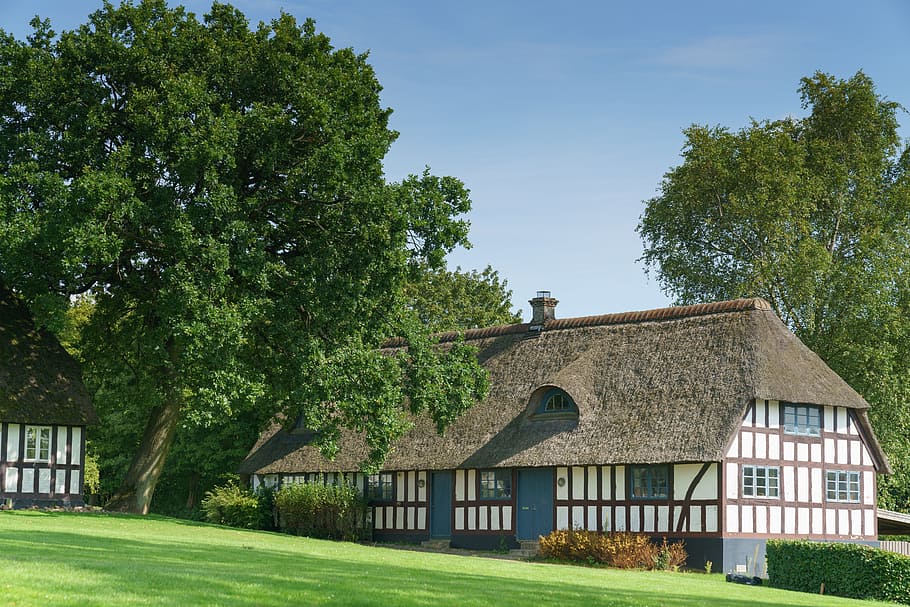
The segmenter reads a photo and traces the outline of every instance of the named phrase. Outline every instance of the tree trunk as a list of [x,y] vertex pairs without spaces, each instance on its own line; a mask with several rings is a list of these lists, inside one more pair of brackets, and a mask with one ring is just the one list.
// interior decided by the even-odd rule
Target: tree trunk
[[119,489],[105,506],[106,510],[143,514],[147,514],[155,488],[163,470],[165,462],[175,436],[181,408],[180,399],[175,396],[169,396],[165,403],[155,407],[151,410],[141,442]]
[[186,510],[192,510],[196,505],[199,486],[201,481],[201,476],[199,472],[193,472],[190,477],[186,506]]

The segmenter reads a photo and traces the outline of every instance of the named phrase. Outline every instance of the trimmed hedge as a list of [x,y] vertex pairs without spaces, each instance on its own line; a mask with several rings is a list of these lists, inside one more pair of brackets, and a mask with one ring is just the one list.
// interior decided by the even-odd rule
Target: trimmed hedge
[[824,593],[849,598],[872,599],[910,604],[910,558],[864,545],[847,543],[827,543],[804,541],[768,540],[766,550],[769,580],[772,586],[784,589],[815,593],[819,593],[824,583]]
[[317,538],[356,541],[369,538],[371,534],[371,527],[368,520],[369,509],[367,503],[354,487],[345,485],[335,486],[302,483],[286,486],[279,490],[275,499],[275,505],[278,513],[280,529],[289,533]]

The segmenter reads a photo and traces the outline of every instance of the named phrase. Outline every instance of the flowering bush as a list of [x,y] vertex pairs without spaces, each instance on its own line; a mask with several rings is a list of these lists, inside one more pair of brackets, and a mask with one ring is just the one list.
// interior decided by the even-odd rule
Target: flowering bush
[[613,567],[629,569],[648,569],[675,570],[685,564],[687,557],[683,542],[668,544],[665,538],[662,544],[657,545],[646,535],[630,533],[603,533],[577,529],[555,531],[540,539],[540,552],[541,556],[558,560],[603,564]]

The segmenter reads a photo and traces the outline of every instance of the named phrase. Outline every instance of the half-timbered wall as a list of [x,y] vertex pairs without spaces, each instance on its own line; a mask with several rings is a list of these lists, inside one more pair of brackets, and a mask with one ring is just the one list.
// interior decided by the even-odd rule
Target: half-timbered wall
[[[826,406],[817,408],[820,414],[819,436],[786,433],[784,427],[784,403],[758,399],[746,412],[741,428],[729,447],[725,461],[723,500],[725,517],[724,537],[791,537],[837,540],[876,540],[876,475],[873,460],[851,411],[845,408]],[[743,495],[743,466],[779,469],[778,496],[751,497]],[[844,475],[855,472],[860,483],[857,499],[839,501],[828,499],[828,472]]]
[[[81,501],[83,481],[82,468],[85,447],[83,428],[79,426],[35,425],[3,422],[0,426],[0,499],[46,501]],[[37,429],[49,428],[49,443],[47,447],[46,457],[36,457],[34,447],[30,453],[26,452],[26,432],[29,427]]]
[[511,477],[511,497],[500,499],[482,499],[480,495],[480,470],[470,469],[460,469],[455,471],[454,480],[454,504],[453,513],[454,519],[452,528],[454,534],[514,534],[515,496],[516,481],[514,471],[506,471]]
[[669,494],[666,499],[634,498],[628,489],[630,481],[628,466],[589,466],[557,467],[555,478],[555,529],[579,528],[595,531],[623,531],[675,535],[718,535],[718,496],[719,492],[718,465],[714,463],[687,463],[668,466],[670,475]]
[[[427,471],[398,471],[382,473],[391,476],[392,488],[392,496],[390,500],[371,500],[372,523],[375,531],[381,533],[428,533],[428,510]],[[271,486],[284,486],[297,483],[305,483],[331,485],[351,484],[363,495],[367,494],[369,476],[361,473],[343,473],[321,472],[315,473],[285,474],[256,476],[252,479],[254,488],[260,484]]]

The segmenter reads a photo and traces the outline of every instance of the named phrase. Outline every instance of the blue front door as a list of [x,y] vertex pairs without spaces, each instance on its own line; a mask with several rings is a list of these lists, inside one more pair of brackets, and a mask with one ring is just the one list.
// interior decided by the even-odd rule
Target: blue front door
[[517,539],[522,540],[537,540],[538,536],[549,534],[553,529],[554,514],[553,503],[554,479],[554,472],[552,468],[530,468],[518,470],[517,485]]
[[447,538],[451,536],[452,514],[452,474],[449,470],[444,472],[432,472],[431,479],[430,510],[430,530],[432,538]]

